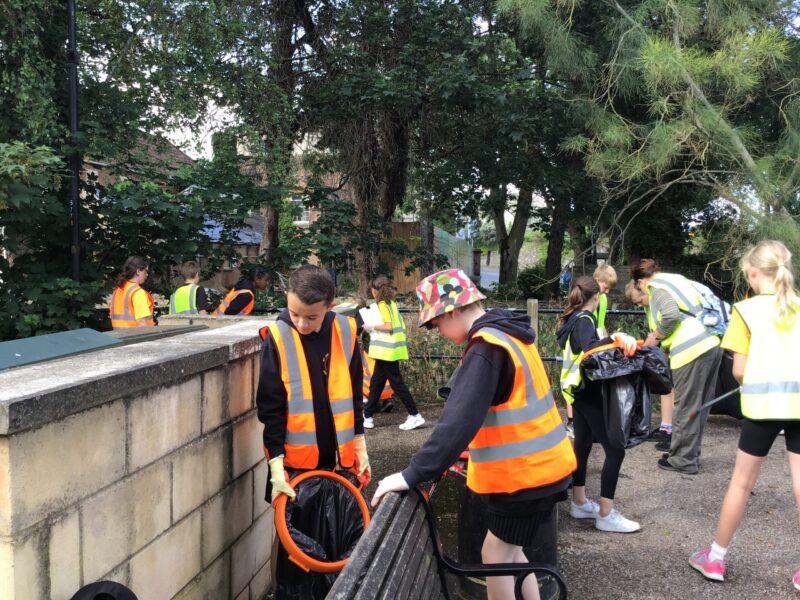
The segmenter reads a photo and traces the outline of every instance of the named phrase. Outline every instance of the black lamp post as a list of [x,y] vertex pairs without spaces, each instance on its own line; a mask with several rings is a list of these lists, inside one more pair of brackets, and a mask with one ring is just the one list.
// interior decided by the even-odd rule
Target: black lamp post
[[80,263],[79,182],[81,162],[77,144],[78,116],[78,58],[76,32],[76,13],[75,0],[67,0],[68,20],[68,45],[67,54],[69,105],[69,125],[72,147],[69,163],[72,172],[71,183],[71,211],[72,241],[71,246],[72,278],[77,282],[80,278]]

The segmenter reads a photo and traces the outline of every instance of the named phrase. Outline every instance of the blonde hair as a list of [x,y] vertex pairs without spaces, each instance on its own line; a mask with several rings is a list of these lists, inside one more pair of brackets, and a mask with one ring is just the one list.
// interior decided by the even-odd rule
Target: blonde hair
[[755,268],[768,278],[774,281],[776,304],[778,312],[778,317],[777,321],[781,324],[786,324],[795,320],[800,309],[800,298],[794,286],[794,278],[791,261],[792,255],[783,243],[773,240],[764,240],[748,250],[741,259],[741,266],[743,270],[748,266]]
[[593,273],[593,277],[596,281],[604,283],[611,289],[616,288],[618,281],[617,273],[613,267],[607,264],[603,264],[598,266]]
[[646,298],[646,293],[641,291],[637,286],[635,281],[631,280],[626,284],[625,291],[625,295],[628,300],[633,304],[638,306],[641,305],[639,300],[635,299],[637,298],[642,299],[643,297]]

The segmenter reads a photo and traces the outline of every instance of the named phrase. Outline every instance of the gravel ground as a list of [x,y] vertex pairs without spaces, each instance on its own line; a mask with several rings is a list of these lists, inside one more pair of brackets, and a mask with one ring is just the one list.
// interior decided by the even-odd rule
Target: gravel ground
[[[580,599],[683,599],[751,598],[800,599],[791,584],[792,573],[800,566],[800,533],[797,510],[793,499],[783,437],[779,438],[765,464],[728,558],[728,582],[721,584],[706,581],[688,566],[688,556],[694,551],[710,544],[719,510],[732,470],[739,429],[737,421],[722,417],[712,417],[706,430],[700,474],[690,476],[664,471],[655,466],[660,455],[651,444],[643,444],[629,451],[624,462],[617,492],[617,507],[627,516],[642,523],[642,532],[626,535],[595,531],[592,521],[570,519],[566,502],[559,506],[559,543],[560,567],[570,589],[570,597]],[[408,432],[399,431],[396,426],[406,418],[400,403],[392,414],[376,414],[376,428],[366,433],[373,475],[369,491],[370,497],[379,478],[406,467],[409,458],[430,434],[442,407],[430,405],[419,408],[428,421],[421,429]],[[598,496],[602,449],[596,445],[590,460],[587,487],[591,498]],[[454,514],[442,514],[443,523],[453,522]],[[452,476],[446,485],[458,485]]]

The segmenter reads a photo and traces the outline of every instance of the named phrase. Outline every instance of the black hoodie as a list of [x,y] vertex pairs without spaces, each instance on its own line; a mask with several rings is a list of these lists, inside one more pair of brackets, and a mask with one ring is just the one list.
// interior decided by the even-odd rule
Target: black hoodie
[[[329,363],[334,313],[328,312],[319,331],[299,336],[306,358],[311,385],[319,459],[318,468],[335,468],[337,447],[334,422],[329,400],[326,370]],[[283,454],[287,427],[287,393],[281,379],[281,366],[277,348],[273,336],[268,336],[262,346],[259,383],[256,397],[259,419],[264,425],[263,442],[270,458]],[[354,434],[363,434],[362,387],[363,374],[360,350],[357,342],[350,365],[350,373],[354,403]],[[294,327],[286,309],[279,314],[278,319]]]
[[[515,366],[508,352],[503,348],[480,339],[472,339],[477,330],[487,327],[493,327],[527,344],[535,342],[535,333],[530,326],[529,318],[524,315],[517,316],[511,311],[494,309],[478,319],[468,333],[466,350],[443,411],[431,435],[417,453],[413,456],[409,465],[401,474],[410,486],[435,479],[453,464],[479,431],[490,408],[508,401],[512,391],[515,374]],[[523,495],[528,499],[542,498],[567,489],[571,476],[549,486],[521,491],[513,495],[518,499]]]
[[238,290],[250,290],[253,294],[253,298],[249,295],[243,294],[236,296],[224,312],[225,315],[236,315],[240,314],[255,296],[255,289],[253,281],[245,278],[241,280],[234,285],[233,289]]
[[[574,312],[559,329],[556,335],[559,346],[564,349],[568,338],[572,354],[579,354],[598,346],[613,343],[610,337],[600,339],[597,332],[595,316],[590,311],[580,310]],[[575,401],[591,400],[598,401],[601,397],[601,382],[594,382],[584,379],[580,388],[575,394]],[[588,314],[591,319],[581,317]]]

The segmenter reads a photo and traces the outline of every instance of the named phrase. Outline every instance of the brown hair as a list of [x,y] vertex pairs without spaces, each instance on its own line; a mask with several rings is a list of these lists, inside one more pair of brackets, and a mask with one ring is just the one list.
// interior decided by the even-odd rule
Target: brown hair
[[613,267],[607,264],[597,266],[593,274],[593,278],[599,282],[605,283],[610,289],[615,288],[618,282],[617,274]]
[[370,286],[373,289],[377,291],[376,301],[391,302],[395,297],[396,293],[387,275],[379,275],[372,279]]
[[122,267],[121,273],[118,277],[117,287],[122,287],[125,282],[133,278],[138,270],[143,269],[149,269],[149,263],[143,258],[139,256],[130,256],[125,262]]
[[651,277],[659,270],[655,260],[649,258],[639,259],[638,263],[631,271],[632,279],[637,282],[642,279]]
[[181,268],[181,274],[184,279],[192,279],[200,273],[200,269],[196,262],[186,262]]
[[293,271],[288,279],[287,293],[291,292],[295,294],[303,304],[310,305],[325,301],[329,306],[333,301],[335,294],[335,287],[330,275],[326,271],[315,265],[305,264]]
[[777,324],[787,324],[793,322],[800,309],[800,298],[794,286],[794,278],[791,261],[792,255],[785,245],[778,241],[772,240],[765,240],[748,250],[742,258],[741,265],[743,269],[750,265],[774,281],[776,302],[778,313]]
[[599,286],[594,278],[586,276],[580,276],[573,281],[568,298],[568,302],[564,311],[559,318],[559,323],[562,324],[566,322],[572,314],[589,301],[592,297],[600,292]]

